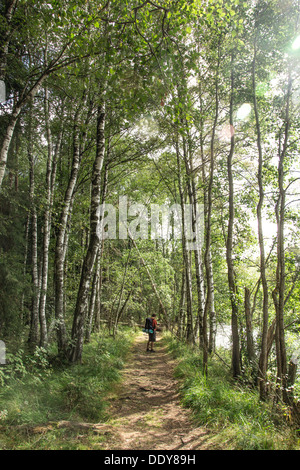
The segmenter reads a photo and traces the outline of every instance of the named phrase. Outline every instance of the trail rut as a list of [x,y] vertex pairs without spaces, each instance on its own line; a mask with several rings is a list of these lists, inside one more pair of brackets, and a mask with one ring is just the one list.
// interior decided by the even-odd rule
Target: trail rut
[[123,379],[110,399],[110,415],[109,432],[102,450],[202,450],[209,449],[209,433],[205,428],[195,427],[190,412],[181,406],[178,391],[178,384],[173,375],[174,367],[174,362],[162,339],[158,338],[154,354],[146,351],[146,336],[142,334],[136,338],[126,367],[123,372]]

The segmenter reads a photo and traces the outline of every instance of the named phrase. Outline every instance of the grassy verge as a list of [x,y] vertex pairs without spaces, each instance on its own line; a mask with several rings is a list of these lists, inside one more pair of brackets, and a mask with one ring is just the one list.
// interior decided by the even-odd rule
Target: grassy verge
[[299,435],[284,421],[283,416],[274,410],[271,403],[261,403],[256,391],[233,382],[228,371],[224,365],[216,356],[211,358],[209,366],[208,376],[204,377],[202,373],[202,359],[199,350],[191,348],[177,341],[170,336],[166,336],[168,348],[179,361],[175,370],[176,376],[180,381],[182,401],[184,406],[192,409],[195,421],[199,426],[207,426],[215,435],[213,440],[217,448],[222,448],[240,450],[275,450],[300,449]]
[[93,337],[90,343],[84,346],[84,350],[82,364],[68,366],[53,364],[44,350],[37,349],[36,354],[30,357],[24,357],[21,352],[13,357],[10,364],[0,371],[0,449],[82,449],[91,448],[95,443],[95,437],[92,432],[75,430],[71,428],[63,429],[57,428],[56,423],[60,420],[96,423],[106,420],[106,403],[105,398],[113,383],[119,381],[124,361],[132,343],[133,337],[131,329],[119,332],[115,339],[104,335]]

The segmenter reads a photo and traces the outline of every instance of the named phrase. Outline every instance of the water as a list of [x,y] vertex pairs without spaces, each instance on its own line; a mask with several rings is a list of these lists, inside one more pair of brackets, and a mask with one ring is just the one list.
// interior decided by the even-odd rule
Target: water
[[231,326],[229,325],[222,324],[218,324],[217,328],[216,341],[216,347],[222,347],[228,350],[231,346]]
[[[288,358],[292,358],[294,363],[300,363],[300,341],[299,336],[290,332],[286,332],[285,335],[287,350],[287,354]],[[222,324],[218,324],[217,326],[216,343],[216,347],[222,347],[226,349],[230,349],[232,345],[231,338],[231,325]],[[254,339],[257,338],[259,331],[255,328],[253,332],[254,336]],[[300,369],[299,372],[300,375]]]

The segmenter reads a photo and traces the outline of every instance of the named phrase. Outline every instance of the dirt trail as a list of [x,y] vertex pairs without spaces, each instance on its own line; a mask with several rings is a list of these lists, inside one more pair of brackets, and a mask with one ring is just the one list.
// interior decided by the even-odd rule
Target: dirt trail
[[155,353],[146,352],[146,336],[142,334],[136,338],[127,366],[124,370],[122,383],[118,386],[115,395],[111,397],[111,418],[106,442],[103,450],[202,450],[210,448],[209,443],[209,433],[203,428],[196,428],[192,422],[190,412],[181,407],[177,387],[177,383],[173,376],[174,363],[164,344],[162,339],[158,338]]

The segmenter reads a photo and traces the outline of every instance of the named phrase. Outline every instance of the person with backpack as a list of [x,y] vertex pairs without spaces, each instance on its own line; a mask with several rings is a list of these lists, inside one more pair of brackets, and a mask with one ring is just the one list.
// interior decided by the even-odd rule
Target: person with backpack
[[156,343],[156,334],[157,324],[156,315],[157,314],[153,313],[151,318],[147,318],[146,320],[145,327],[145,331],[149,333],[149,338],[147,343],[147,347],[146,351],[155,352],[153,348],[154,344],[155,341]]

